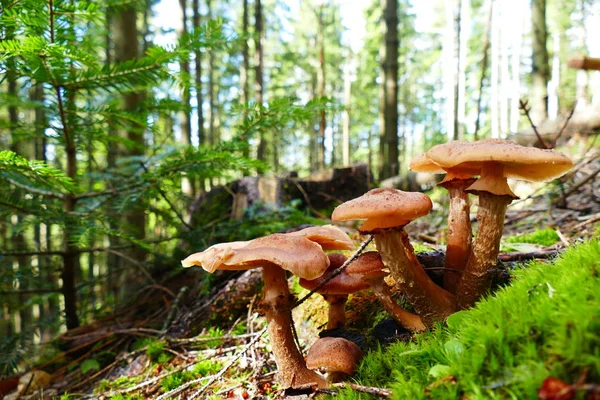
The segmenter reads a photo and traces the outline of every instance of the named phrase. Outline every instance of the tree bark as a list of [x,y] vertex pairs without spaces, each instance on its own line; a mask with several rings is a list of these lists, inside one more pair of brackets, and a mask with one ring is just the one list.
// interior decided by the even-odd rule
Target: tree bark
[[[262,6],[262,0],[255,0],[255,82],[255,100],[259,105],[263,105],[264,88],[263,73],[263,61],[264,55],[263,51],[264,33],[264,26]],[[262,129],[259,135],[259,139],[257,153],[257,160],[266,161],[266,156],[267,140]]]
[[[206,143],[204,128],[203,102],[202,83],[202,52],[198,48],[195,52],[195,85],[197,108],[198,141],[200,146]],[[193,0],[193,17],[192,22],[195,33],[199,30],[201,17],[199,0]]]
[[489,0],[489,11],[485,31],[485,37],[483,47],[483,54],[481,64],[481,72],[479,84],[479,89],[477,103],[477,109],[475,125],[474,136],[474,140],[478,140],[479,136],[480,123],[481,119],[482,106],[483,88],[487,70],[488,62],[488,54],[490,45],[491,27],[493,15],[494,4],[494,0]]
[[546,0],[532,0],[532,31],[533,35],[532,42],[532,66],[531,75],[532,85],[531,89],[532,93],[530,102],[531,110],[530,114],[534,124],[538,124],[547,118],[548,100],[547,86],[549,78],[549,60],[547,48],[546,8]]
[[[248,77],[250,68],[249,61],[249,48],[248,44],[249,22],[249,9],[248,0],[243,0],[242,29],[242,35],[243,39],[242,46],[242,64],[240,72],[241,100],[242,104],[246,105],[250,101],[249,88],[249,81]],[[249,151],[250,147],[248,143],[244,150],[243,156],[249,157],[250,153]],[[243,117],[244,121],[247,117],[247,113],[244,109]],[[248,137],[243,139],[248,140]]]
[[350,163],[350,116],[352,81],[352,60],[350,59],[344,70],[344,99],[345,107],[343,115],[342,144],[342,162],[343,166],[348,166]]
[[[190,67],[188,55],[182,55],[180,61],[180,68],[181,78],[184,83],[181,94],[181,99],[184,109],[179,112],[179,121],[181,125],[181,144],[189,146],[192,144],[192,134],[190,110],[191,110],[190,99],[191,98],[189,81],[190,77]],[[187,14],[187,0],[179,0],[179,4],[181,8],[182,14],[181,28],[178,33],[179,38],[182,39],[188,35],[187,23],[188,19]],[[181,183],[182,192],[191,198],[195,198],[196,191],[194,181],[184,176]]]
[[[326,75],[325,72],[325,55],[324,26],[323,14],[324,12],[324,1],[322,1],[317,12],[317,51],[318,55],[317,82],[317,87],[318,95],[322,100],[325,96]],[[317,143],[318,143],[318,151],[317,155],[318,161],[318,169],[325,169],[325,141],[326,119],[326,114],[324,109],[319,112],[319,127]]]
[[[122,62],[138,58],[139,56],[139,45],[137,25],[137,15],[135,7],[133,5],[120,10],[119,14],[115,15],[113,25],[114,29],[113,38],[115,49],[115,62]],[[142,156],[144,153],[145,143],[143,135],[144,128],[140,126],[136,126],[131,129],[119,132],[119,134],[127,139],[131,145],[127,147],[122,146],[118,154],[123,157],[134,156]],[[144,206],[138,205],[126,212],[124,217],[125,221],[130,228],[130,234],[139,239],[145,238],[145,226],[146,220]],[[136,110],[143,99],[143,93],[137,92],[131,92],[123,95],[123,108],[128,111],[132,111]],[[135,248],[128,255],[133,259],[143,263],[147,253],[141,248]]]
[[382,63],[383,80],[382,85],[384,86],[383,97],[383,138],[384,142],[383,149],[382,178],[398,175],[399,171],[398,148],[398,49],[399,45],[398,30],[398,9],[396,0],[382,0],[383,22],[382,26],[384,32],[383,37],[384,39],[382,47],[383,52]]

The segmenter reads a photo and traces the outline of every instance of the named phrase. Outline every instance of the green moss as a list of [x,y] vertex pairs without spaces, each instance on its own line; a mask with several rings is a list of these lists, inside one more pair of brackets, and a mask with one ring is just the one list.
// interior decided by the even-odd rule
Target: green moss
[[190,371],[182,371],[171,375],[166,376],[161,383],[161,387],[163,392],[167,392],[176,388],[193,379],[194,379],[194,374]]
[[[600,261],[600,245],[597,240],[570,249],[553,264],[535,262],[516,270],[513,283],[480,302],[473,309],[456,313],[447,320],[447,327],[439,326],[432,331],[419,335],[411,343],[397,343],[384,350],[373,351],[366,356],[355,379],[361,384],[380,387],[392,387],[394,400],[410,398],[455,399],[465,395],[470,399],[512,398],[516,399],[537,398],[537,391],[546,377],[553,376],[568,382],[575,382],[584,370],[588,371],[587,382],[597,382],[600,378]],[[335,399],[356,399],[369,397],[346,389]]]
[[172,355],[164,350],[166,345],[164,341],[159,340],[151,338],[146,338],[137,340],[134,346],[135,349],[140,349],[146,347],[146,353],[149,359],[154,362],[158,363],[163,364],[169,361],[172,357]]
[[217,373],[222,367],[222,363],[209,360],[202,360],[193,366],[193,373],[199,377],[210,375]]
[[561,239],[553,228],[547,228],[540,229],[533,232],[509,237],[505,239],[505,242],[510,243],[523,243],[538,244],[544,246],[550,246],[554,244]]

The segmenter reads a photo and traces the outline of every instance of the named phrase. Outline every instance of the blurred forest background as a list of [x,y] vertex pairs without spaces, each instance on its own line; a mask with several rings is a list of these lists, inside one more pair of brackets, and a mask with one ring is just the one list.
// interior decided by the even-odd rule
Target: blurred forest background
[[[377,181],[406,174],[410,159],[435,144],[454,139],[512,138],[523,144],[540,144],[523,109],[523,104],[542,135],[556,136],[558,123],[572,113],[574,128],[561,138],[575,140],[600,127],[600,73],[567,68],[568,57],[600,54],[600,3],[590,0],[445,0],[421,2],[414,0],[294,0],[166,0],[156,1],[4,0],[0,1],[0,364],[0,375],[11,372],[32,346],[130,305],[146,291],[173,297],[162,284],[177,273],[182,256],[210,245],[216,237],[239,241],[253,235],[226,214],[208,220],[193,218],[193,205],[213,188],[244,176],[297,174],[302,177],[330,168],[365,163]],[[287,206],[275,211],[246,210],[246,219],[296,224],[308,221],[310,210]]]

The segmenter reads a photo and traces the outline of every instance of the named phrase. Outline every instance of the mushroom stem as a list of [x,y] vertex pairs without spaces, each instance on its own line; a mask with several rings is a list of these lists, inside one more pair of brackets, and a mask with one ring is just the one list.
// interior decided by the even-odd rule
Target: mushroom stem
[[456,289],[461,277],[461,273],[464,269],[471,251],[472,237],[472,233],[470,217],[470,201],[465,189],[473,183],[475,179],[455,179],[442,184],[448,190],[449,198],[448,232],[445,262],[444,280],[443,284],[445,289],[451,293],[456,293]]
[[403,228],[378,231],[374,236],[377,248],[384,264],[389,269],[397,284],[406,296],[408,301],[413,307],[426,326],[432,326],[433,322],[443,320],[456,311],[455,297],[450,293],[436,285],[428,276],[414,255],[414,251]]
[[412,332],[420,332],[426,330],[426,327],[423,323],[420,317],[405,310],[393,300],[391,291],[389,287],[382,277],[381,277],[363,279],[368,282],[374,293],[385,309],[400,325]]
[[296,387],[312,383],[321,387],[327,387],[326,380],[315,372],[308,369],[305,360],[295,343],[292,328],[292,321],[290,309],[293,302],[290,294],[285,272],[280,267],[273,265],[265,265],[263,269],[263,279],[264,283],[262,307],[267,320],[272,349],[278,368],[280,381],[284,387]]
[[482,191],[479,194],[479,207],[477,217],[479,224],[478,234],[474,241],[472,252],[469,258],[461,280],[457,288],[458,307],[462,309],[470,307],[489,289],[492,275],[491,271],[496,265],[504,224],[506,209],[513,199],[509,195],[499,196]]
[[349,295],[323,295],[329,306],[328,316],[328,320],[327,329],[334,329],[346,326],[345,325],[346,320],[345,311],[345,306]]

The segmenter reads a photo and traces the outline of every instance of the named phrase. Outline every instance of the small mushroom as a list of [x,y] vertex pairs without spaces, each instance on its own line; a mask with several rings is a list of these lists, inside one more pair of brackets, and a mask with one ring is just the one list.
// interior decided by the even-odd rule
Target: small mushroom
[[222,244],[210,248],[204,252],[193,254],[181,262],[185,266],[197,265],[212,273],[217,269],[241,270],[262,267],[264,285],[261,307],[265,314],[268,324],[268,330],[274,355],[277,363],[280,379],[284,387],[295,387],[312,383],[322,387],[326,386],[324,379],[313,371],[306,368],[305,360],[296,345],[292,329],[291,306],[293,302],[286,276],[286,270],[297,276],[309,279],[316,279],[328,268],[329,260],[320,245],[302,236],[291,236],[283,234],[275,234],[256,239],[243,246],[238,242],[234,244]]
[[[342,273],[329,281],[317,292],[323,296],[329,307],[327,329],[335,329],[345,326],[346,319],[345,312],[345,305],[349,294],[357,292],[369,288],[367,283],[357,279],[348,279],[346,274]],[[338,253],[328,254],[330,265],[321,277],[313,280],[309,280],[302,278],[299,279],[299,285],[306,289],[312,290],[318,286],[346,261],[347,257]]]
[[339,382],[347,375],[353,375],[358,367],[363,357],[363,353],[360,348],[353,342],[343,338],[337,337],[325,337],[317,340],[310,348],[307,355],[307,367],[312,370],[319,370],[327,373],[327,380],[330,382]]
[[434,283],[425,272],[415,255],[414,250],[403,227],[414,219],[427,214],[432,206],[431,200],[424,194],[416,192],[406,192],[394,189],[384,188],[371,190],[361,197],[349,201],[337,207],[332,214],[332,220],[337,221],[360,219],[367,219],[358,229],[362,233],[370,233],[374,235],[376,245],[384,265],[388,267],[394,279],[426,326],[430,326],[436,321],[442,320],[454,312],[456,308],[454,296]]
[[449,199],[449,210],[447,222],[448,231],[445,261],[444,280],[443,285],[445,289],[454,294],[470,254],[472,242],[472,232],[470,216],[470,200],[465,189],[475,182],[474,176],[479,174],[478,169],[458,168],[443,168],[436,164],[424,154],[411,160],[410,169],[417,172],[438,173],[446,173],[445,177],[438,185],[443,187],[448,191]]
[[[392,294],[384,278],[388,273],[384,271],[385,267],[378,253],[374,251],[362,253],[356,260],[350,263],[342,273],[327,282],[318,292],[323,295],[329,305],[329,312],[328,329],[334,329],[345,325],[345,306],[348,295],[371,288],[388,313],[400,324],[407,329],[414,332],[422,331],[426,329],[420,317],[405,310],[394,302]],[[334,270],[345,262],[346,257],[338,254],[330,254],[330,266],[322,276],[312,281],[300,279],[300,285],[307,289],[312,290],[328,278]]]
[[479,207],[477,217],[479,224],[478,234],[475,240],[462,277],[456,291],[459,308],[470,308],[489,288],[491,280],[491,271],[496,265],[507,206],[517,197],[508,186],[507,177],[529,181],[548,181],[561,176],[573,167],[573,163],[565,154],[555,151],[521,146],[511,141],[495,139],[489,139],[476,142],[468,142],[456,141],[432,147],[427,153],[427,157],[443,168],[465,168],[471,170],[475,169],[479,171],[480,178],[465,190],[479,196]]

